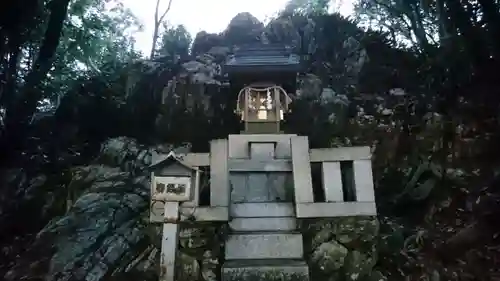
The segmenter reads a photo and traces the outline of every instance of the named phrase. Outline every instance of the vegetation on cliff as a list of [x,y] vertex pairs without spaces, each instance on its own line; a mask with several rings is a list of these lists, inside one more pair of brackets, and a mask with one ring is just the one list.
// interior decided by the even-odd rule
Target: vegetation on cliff
[[287,43],[304,58],[306,68],[300,78],[300,90],[293,96],[292,111],[287,117],[285,130],[309,136],[313,147],[367,145],[373,147],[377,202],[381,221],[376,270],[391,280],[494,280],[500,276],[499,254],[500,196],[498,171],[499,111],[500,96],[495,70],[500,68],[500,2],[496,0],[400,0],[358,0],[355,17],[348,19],[327,11],[328,1],[292,1],[266,25],[247,13],[238,14],[220,35],[201,32],[192,39],[183,26],[164,26],[151,60],[134,51],[133,31],[141,27],[133,15],[117,1],[112,5],[103,0],[31,0],[26,1],[3,1],[0,5],[0,173],[0,276],[13,280],[79,280],[93,276],[93,280],[108,280],[146,273],[152,246],[140,217],[147,195],[140,172],[150,151],[189,144],[192,151],[208,151],[208,141],[238,131],[238,121],[233,112],[235,99],[220,72],[220,65],[234,45],[255,42]]

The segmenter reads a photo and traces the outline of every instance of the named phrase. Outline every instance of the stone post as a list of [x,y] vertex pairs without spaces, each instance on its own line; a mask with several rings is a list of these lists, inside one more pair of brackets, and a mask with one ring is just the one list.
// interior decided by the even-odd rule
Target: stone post
[[178,237],[179,227],[178,221],[179,213],[179,202],[165,202],[164,217],[164,222],[163,226],[161,247],[160,266],[160,281],[175,281],[175,260],[177,252]]

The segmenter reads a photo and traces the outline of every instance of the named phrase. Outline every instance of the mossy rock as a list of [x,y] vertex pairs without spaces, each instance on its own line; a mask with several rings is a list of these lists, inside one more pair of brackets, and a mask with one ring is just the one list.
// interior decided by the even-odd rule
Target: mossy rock
[[370,275],[373,268],[376,262],[376,260],[369,256],[362,253],[358,251],[352,251],[348,253],[345,259],[344,268],[343,267],[344,272],[344,276],[346,281],[351,281],[360,280],[365,277]]
[[344,261],[348,253],[347,248],[340,244],[335,241],[330,241],[322,244],[315,250],[311,256],[311,261],[322,273],[329,274],[334,272],[340,269],[344,265]]

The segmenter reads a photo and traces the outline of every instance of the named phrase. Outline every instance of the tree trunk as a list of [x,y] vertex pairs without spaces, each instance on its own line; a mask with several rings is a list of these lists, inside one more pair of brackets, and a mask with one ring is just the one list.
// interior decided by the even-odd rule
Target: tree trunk
[[153,59],[156,49],[156,44],[158,39],[159,33],[159,28],[164,18],[170,9],[171,8],[172,0],[169,0],[168,6],[167,8],[161,16],[160,18],[159,13],[159,9],[160,1],[162,0],[157,0],[156,6],[154,20],[155,18],[155,23],[152,40],[152,46],[150,54],[150,59]]
[[156,51],[156,44],[158,36],[159,28],[158,24],[155,24],[154,30],[153,33],[153,38],[151,50],[150,55],[150,59],[153,59]]
[[[37,57],[32,69],[27,76],[25,84],[19,96],[15,98],[12,105],[7,109],[7,113],[5,121],[5,132],[1,136],[1,149],[6,152],[12,153],[21,147],[22,140],[26,137],[26,129],[31,119],[37,108],[37,105],[43,96],[39,88],[41,83],[51,68],[55,53],[59,43],[70,0],[53,0],[49,5],[50,14],[44,38]],[[2,157],[3,160],[9,157]]]
[[15,46],[12,48],[8,48],[12,51],[9,55],[8,66],[5,75],[6,78],[5,87],[3,94],[0,98],[0,103],[8,108],[12,100],[15,96],[16,88],[17,88],[18,68],[21,57],[21,46]]

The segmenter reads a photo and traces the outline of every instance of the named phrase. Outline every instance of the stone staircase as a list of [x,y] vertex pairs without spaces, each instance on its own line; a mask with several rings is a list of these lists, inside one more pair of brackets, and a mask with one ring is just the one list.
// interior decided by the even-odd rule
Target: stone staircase
[[[241,216],[233,217],[229,224],[231,231],[225,246],[225,262],[222,269],[222,281],[231,281],[270,280],[290,281],[309,280],[309,269],[303,258],[303,242],[302,235],[297,230],[297,225],[292,203],[243,203],[232,205],[236,209],[246,209],[247,213],[238,212]],[[278,210],[263,217],[255,217],[260,213],[252,210],[256,209],[269,209],[270,208]]]
[[[229,165],[231,188],[231,200],[229,208],[230,219],[229,223],[230,233],[225,245],[225,262],[222,267],[222,281],[250,281],[254,280],[285,281],[304,281],[309,280],[309,268],[304,260],[303,239],[302,235],[298,230],[293,198],[287,198],[285,189],[288,181],[293,177],[291,163],[290,135],[278,135],[279,139],[268,141],[259,142],[259,136],[249,136],[241,135],[235,137],[231,136],[229,143]],[[248,152],[242,155],[245,146]]]

